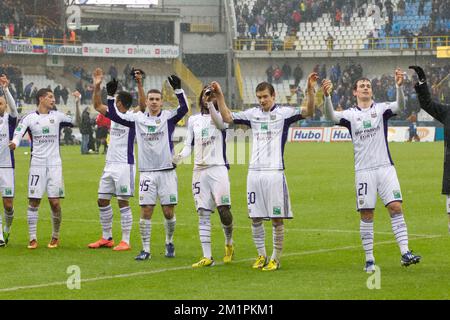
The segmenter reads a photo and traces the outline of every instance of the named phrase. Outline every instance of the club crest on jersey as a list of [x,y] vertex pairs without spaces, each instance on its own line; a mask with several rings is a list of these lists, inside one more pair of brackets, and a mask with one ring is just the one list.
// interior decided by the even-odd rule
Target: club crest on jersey
[[208,137],[209,135],[209,128],[203,128],[201,134],[202,134],[202,138]]
[[363,125],[364,129],[367,129],[372,127],[371,121],[369,120],[365,120],[364,122],[363,120]]
[[54,124],[54,119],[51,119],[49,120],[50,124]]
[[160,119],[156,119],[155,122],[156,124],[160,124],[161,122],[161,120]]
[[148,133],[155,133],[156,131],[156,126],[148,126]]
[[49,127],[43,127],[42,130],[42,134],[49,134],[50,132]]
[[400,190],[394,190],[393,193],[395,199],[401,199],[401,194]]
[[261,123],[261,130],[266,130],[267,132],[268,128],[268,123]]
[[271,115],[270,118],[270,120],[276,120],[276,115]]
[[11,196],[12,194],[12,189],[10,188],[5,188],[5,195],[7,196]]
[[376,118],[377,117],[377,113],[375,112],[373,113],[371,113],[371,118]]
[[277,206],[273,207],[273,215],[281,215],[281,207]]

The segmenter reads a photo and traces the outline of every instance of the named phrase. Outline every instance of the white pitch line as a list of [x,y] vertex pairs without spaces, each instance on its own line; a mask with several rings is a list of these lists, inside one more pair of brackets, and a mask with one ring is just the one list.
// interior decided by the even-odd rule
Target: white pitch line
[[[192,266],[180,266],[182,267],[177,267],[161,269],[150,271],[145,271],[126,274],[121,274],[109,276],[98,277],[85,279],[81,279],[80,282],[84,283],[115,279],[135,277],[154,274],[172,271],[187,270],[192,270]],[[356,245],[354,246],[349,246],[334,248],[305,251],[293,253],[283,254],[283,257],[287,257],[307,255],[326,253],[330,252],[350,250],[354,249],[361,248],[361,245]],[[25,286],[20,286],[0,289],[0,293],[3,292],[7,292],[31,289],[44,288],[54,286],[68,285],[66,281],[60,281],[58,282],[46,283],[42,284]],[[431,236],[426,236],[413,239],[409,239],[410,241],[415,240],[429,239],[442,237],[442,235],[433,235]],[[396,243],[396,241],[384,241],[373,244],[379,246],[379,245],[392,244]],[[250,261],[254,261],[254,258],[246,258],[248,259],[235,260],[234,263],[238,263]],[[224,263],[220,262],[215,265],[223,265]]]
[[[328,229],[306,228],[290,228],[285,226],[285,230],[289,232],[317,232],[340,233],[360,233],[360,231],[358,230]],[[68,222],[93,223],[100,224],[100,220],[78,219],[72,219],[63,219],[63,221]],[[426,234],[415,234],[409,233],[408,236],[427,237],[431,236],[434,237],[439,237],[442,235]],[[177,223],[177,226],[186,226],[198,228],[198,224],[189,224]],[[392,232],[374,231],[374,234],[392,235]],[[234,226],[233,229],[250,229],[250,225],[246,226]],[[152,221],[152,225],[163,225],[163,222],[156,222]],[[51,218],[40,218],[41,221],[51,221]],[[112,222],[115,224],[119,224],[121,221],[116,220]],[[139,222],[135,221],[132,225],[139,226]],[[17,219],[26,219],[26,217],[14,218]]]

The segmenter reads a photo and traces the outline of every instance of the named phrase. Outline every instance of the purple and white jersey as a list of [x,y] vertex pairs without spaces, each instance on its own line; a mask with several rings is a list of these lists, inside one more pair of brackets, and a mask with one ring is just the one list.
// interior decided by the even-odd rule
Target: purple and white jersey
[[355,171],[373,169],[385,166],[393,165],[389,150],[387,137],[388,133],[388,119],[396,115],[398,108],[397,102],[389,102],[385,103],[373,103],[371,107],[366,109],[362,109],[358,107],[354,107],[340,112],[335,111],[335,115],[339,121],[337,124],[347,127],[351,135],[354,147]]
[[15,164],[14,157],[14,152],[9,149],[9,143],[13,138],[18,116],[14,100],[11,94],[8,89],[4,90],[5,94],[5,98],[9,107],[11,111],[10,113],[4,113],[3,116],[0,116],[0,168],[14,168]]
[[[194,170],[198,170],[215,166],[226,166],[229,170],[229,165],[226,158],[226,130],[221,130],[217,128],[212,119],[210,114],[198,114],[190,117],[188,121],[188,129],[185,142],[185,145],[194,147]],[[226,128],[228,124],[224,124]],[[220,114],[217,115],[221,118]]]
[[[115,115],[108,111],[105,116],[111,119],[110,137],[110,141],[107,152],[106,159],[107,164],[117,163],[126,164],[135,164],[134,149],[134,142],[136,134],[134,122],[127,121]],[[108,98],[108,110],[115,109],[115,102],[114,98]],[[132,114],[132,111],[129,111],[125,114]]]
[[55,166],[61,166],[62,162],[61,161],[59,144],[60,138],[60,128],[66,126],[73,126],[75,120],[61,112],[57,111],[50,111],[46,114],[41,114],[37,111],[34,111],[23,117],[19,123],[15,131],[13,141],[18,147],[24,134],[28,131],[31,141],[31,159],[30,166],[44,167]]
[[267,170],[284,170],[284,160],[283,158],[284,150],[290,125],[302,119],[301,108],[286,107],[274,105],[269,112],[264,112],[260,107],[256,107],[237,113],[232,113],[233,122],[236,124],[243,124],[252,128],[252,151],[249,169],[258,171]]
[[176,110],[163,110],[156,116],[152,116],[147,112],[129,112],[125,114],[119,113],[114,105],[108,104],[108,115],[112,121],[124,121],[135,124],[137,141],[139,150],[138,157],[139,172],[146,172],[167,170],[175,168],[172,162],[174,145],[172,140],[175,126],[185,115],[188,111],[187,100],[182,89],[175,91],[177,97],[180,105]]

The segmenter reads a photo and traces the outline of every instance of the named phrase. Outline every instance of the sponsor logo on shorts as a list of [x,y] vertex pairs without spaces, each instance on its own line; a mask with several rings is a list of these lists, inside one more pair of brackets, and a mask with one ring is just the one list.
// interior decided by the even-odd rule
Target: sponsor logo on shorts
[[12,194],[12,189],[10,188],[5,188],[5,195],[7,196],[11,196]]
[[120,192],[123,193],[127,193],[128,191],[128,187],[126,186],[120,186]]
[[230,203],[230,199],[228,195],[225,195],[221,197],[221,204],[228,204]]
[[365,201],[364,202],[364,198],[360,198],[359,197],[358,202],[360,206],[364,205]]
[[44,134],[49,134],[50,132],[49,127],[43,127],[42,132]]
[[393,193],[395,199],[401,199],[401,194],[400,190],[394,190]]
[[363,121],[363,126],[365,129],[373,127],[372,126],[372,125],[370,120],[367,120]]
[[268,123],[261,123],[261,130],[266,130],[267,132],[268,128]]
[[277,206],[273,207],[273,215],[281,215],[281,207]]
[[64,191],[61,187],[59,190],[59,196],[63,196],[64,195]]
[[148,126],[148,133],[155,133],[156,131],[156,126]]
[[33,190],[32,188],[30,191],[30,194],[34,194],[35,192],[34,188]]
[[209,128],[206,128],[202,129],[202,138],[208,137],[209,135]]
[[170,203],[174,203],[177,202],[177,198],[176,195],[172,194],[173,195],[170,195],[169,199]]
[[145,199],[144,198],[143,196],[139,196],[141,197],[139,198],[141,201]]

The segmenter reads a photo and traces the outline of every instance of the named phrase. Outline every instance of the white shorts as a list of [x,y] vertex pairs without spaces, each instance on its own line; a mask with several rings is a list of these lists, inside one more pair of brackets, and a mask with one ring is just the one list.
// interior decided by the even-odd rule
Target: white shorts
[[98,198],[103,199],[110,200],[114,196],[124,199],[128,199],[134,195],[135,176],[135,165],[127,164],[114,163],[112,164],[106,164],[102,176],[100,180],[98,192]]
[[29,173],[28,184],[28,198],[33,199],[41,199],[46,191],[47,193],[47,198],[64,198],[65,195],[64,190],[64,183],[62,173],[62,166],[56,166],[54,167],[30,167]]
[[230,207],[231,203],[230,190],[230,185],[227,168],[224,166],[215,166],[204,169],[193,171],[192,188],[195,204],[197,210],[202,209],[210,211],[214,211],[216,207],[225,205]]
[[289,193],[284,173],[284,171],[249,171],[247,179],[247,195],[249,218],[262,218],[266,219],[277,218],[289,219],[293,217],[290,204]]
[[177,176],[175,170],[166,170],[168,171],[140,172],[139,206],[156,205],[157,197],[159,197],[161,205],[176,205],[178,201],[177,184]]
[[357,204],[357,210],[359,211],[363,209],[375,209],[378,193],[385,206],[392,202],[397,201],[402,202],[402,196],[400,187],[395,168],[393,165],[370,170],[359,171],[355,173],[355,180]]
[[12,168],[0,168],[0,192],[3,198],[13,198],[14,196],[14,169]]

